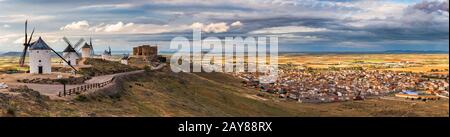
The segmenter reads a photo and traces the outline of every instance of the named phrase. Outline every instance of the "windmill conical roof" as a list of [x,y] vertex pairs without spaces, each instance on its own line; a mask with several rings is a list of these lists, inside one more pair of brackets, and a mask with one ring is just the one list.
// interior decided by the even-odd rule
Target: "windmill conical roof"
[[39,39],[31,44],[30,48],[28,49],[31,50],[51,50],[51,49],[40,36]]
[[84,48],[91,48],[91,47],[87,42],[81,47]]

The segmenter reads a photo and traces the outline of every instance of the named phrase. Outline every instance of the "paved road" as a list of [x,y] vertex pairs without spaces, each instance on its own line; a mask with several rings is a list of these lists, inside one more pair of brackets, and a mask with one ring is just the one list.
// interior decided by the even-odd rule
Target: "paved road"
[[[5,83],[11,88],[16,88],[20,86],[27,86],[32,89],[37,91],[44,95],[53,96],[57,96],[59,92],[63,90],[63,85],[40,84],[20,83],[16,83],[18,82],[14,83]],[[139,70],[137,71],[127,72],[114,74],[112,75],[108,75],[93,77],[92,79],[88,80],[85,83],[87,84],[71,85],[66,85],[66,89],[70,89],[78,87],[83,85],[95,83],[100,83],[105,82],[112,79],[115,76],[126,75],[139,73],[143,72],[143,70]]]

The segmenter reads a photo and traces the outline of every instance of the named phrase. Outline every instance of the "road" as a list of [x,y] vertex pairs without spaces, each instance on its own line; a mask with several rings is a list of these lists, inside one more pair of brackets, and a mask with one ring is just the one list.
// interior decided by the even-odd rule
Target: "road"
[[[11,83],[6,83],[9,87],[10,88],[16,88],[20,86],[26,86],[41,93],[41,94],[53,97],[57,96],[59,92],[63,90],[63,85],[43,84],[20,83],[16,82],[9,82]],[[85,84],[71,85],[66,85],[66,89],[70,89],[78,87],[84,85],[95,83],[100,83],[105,82],[112,79],[113,77],[123,75],[127,75],[139,73],[143,72],[143,70],[137,70],[139,71],[135,71],[120,73],[110,75],[106,75],[102,76],[92,77],[92,79],[85,81]]]

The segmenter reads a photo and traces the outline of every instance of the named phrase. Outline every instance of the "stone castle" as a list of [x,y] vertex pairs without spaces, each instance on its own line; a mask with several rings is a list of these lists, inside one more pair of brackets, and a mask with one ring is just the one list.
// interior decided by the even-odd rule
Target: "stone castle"
[[133,56],[136,57],[152,60],[157,59],[158,52],[158,48],[157,46],[143,45],[142,46],[134,47],[133,50]]

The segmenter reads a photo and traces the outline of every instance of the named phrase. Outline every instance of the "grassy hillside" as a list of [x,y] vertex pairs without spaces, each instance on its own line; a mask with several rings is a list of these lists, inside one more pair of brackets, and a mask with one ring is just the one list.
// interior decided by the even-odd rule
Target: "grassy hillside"
[[96,96],[80,97],[69,105],[65,103],[61,104],[55,103],[50,105],[56,110],[53,114],[64,116],[86,116],[94,114],[97,116],[293,116],[296,114],[286,110],[284,110],[273,103],[252,99],[244,96],[247,94],[241,94],[242,88],[230,88],[229,86],[206,80],[193,74],[180,73],[179,74],[166,71],[158,71],[148,72],[143,75],[139,75],[136,79],[123,83],[123,92],[118,96],[113,97],[97,95]]
[[[225,74],[217,73],[196,73],[192,74],[182,73],[173,73],[166,69],[162,71],[149,71],[144,74],[126,77],[121,85],[117,85],[114,89],[120,92],[112,94],[99,94],[88,96],[80,96],[72,101],[54,101],[26,89],[15,91],[19,94],[15,96],[0,93],[0,114],[4,116],[442,116],[447,117],[449,113],[449,104],[448,100],[443,100],[432,102],[426,102],[409,103],[405,102],[376,99],[372,99],[361,101],[319,104],[302,104],[291,101],[282,100],[269,94],[263,94],[263,97],[255,96],[258,92],[253,89],[244,88],[240,85],[239,81]],[[111,92],[112,90],[107,90],[104,92]]]
[[84,63],[87,65],[92,65],[92,67],[86,68],[82,68],[79,73],[88,76],[97,76],[113,74],[118,73],[126,72],[131,71],[137,70],[139,69],[135,67],[131,67],[127,65],[122,64],[119,62],[110,61],[99,59],[92,58],[88,58]]

